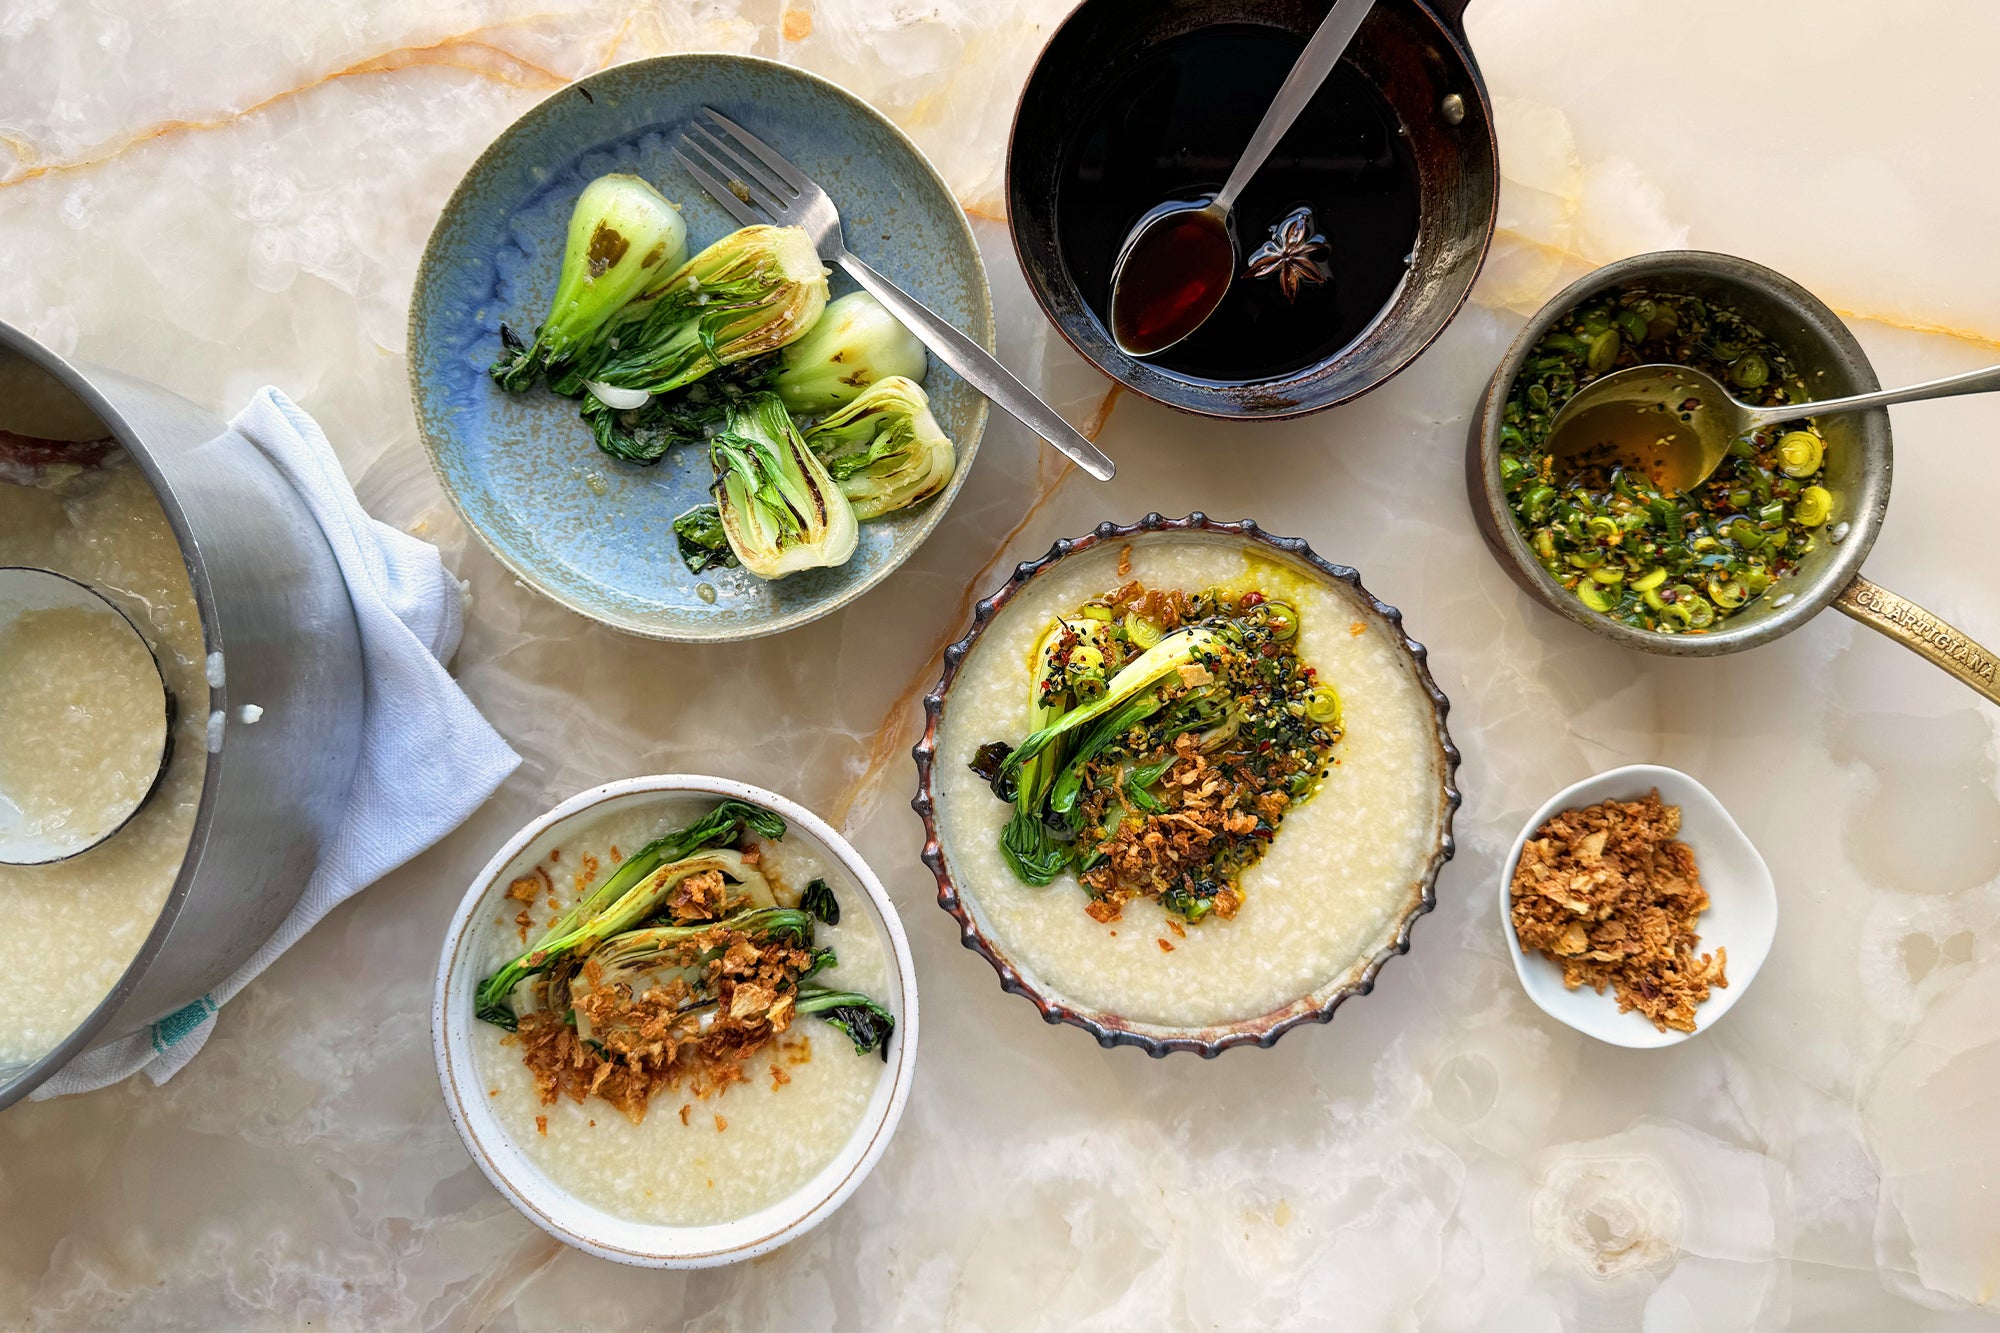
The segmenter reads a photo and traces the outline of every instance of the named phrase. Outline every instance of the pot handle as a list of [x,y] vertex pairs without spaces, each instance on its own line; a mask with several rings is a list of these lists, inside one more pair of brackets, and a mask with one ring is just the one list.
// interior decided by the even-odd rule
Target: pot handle
[[1428,6],[1445,25],[1463,42],[1466,36],[1464,20],[1464,12],[1470,0],[1425,0]]
[[1961,631],[1899,595],[1858,576],[1838,596],[1833,604],[1847,615],[1917,653],[1993,702],[2000,703],[2000,659]]

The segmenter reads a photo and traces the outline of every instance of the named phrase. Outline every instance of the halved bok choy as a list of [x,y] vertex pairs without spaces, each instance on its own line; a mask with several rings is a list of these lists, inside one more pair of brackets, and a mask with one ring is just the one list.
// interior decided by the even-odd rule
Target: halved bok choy
[[[606,940],[569,979],[567,996],[578,1036],[588,1042],[605,1036],[593,1029],[586,998],[601,991],[616,991],[629,1000],[679,985],[687,997],[679,1012],[712,1015],[719,1003],[711,973],[712,965],[725,956],[725,946],[711,946],[690,954],[687,946],[713,936],[718,928],[764,943],[785,943],[811,949],[814,917],[803,909],[756,908],[706,923],[654,927],[625,933]],[[802,984],[838,962],[832,948],[812,948],[810,964],[793,979],[793,1013],[819,1017],[848,1035],[858,1053],[880,1052],[883,1059],[896,1022],[890,1011],[863,994]]]
[[955,448],[936,421],[924,391],[914,380],[894,375],[875,383],[808,429],[803,437],[852,505],[857,518],[865,521],[921,503],[949,485],[956,466]]
[[804,569],[845,564],[856,548],[859,531],[854,509],[804,441],[776,394],[752,393],[729,408],[727,429],[711,439],[710,449],[717,476],[713,489],[727,541],[743,567],[760,578],[774,580]]
[[1074,809],[1084,767],[1132,727],[1157,713],[1166,703],[1160,687],[1180,677],[1181,667],[1197,666],[1217,641],[1215,631],[1195,626],[1166,635],[1108,679],[1085,685],[1090,676],[1076,667],[1078,655],[1101,662],[1102,655],[1089,641],[1096,621],[1057,622],[1041,645],[1031,722],[1035,728],[996,768],[990,780],[996,795],[1017,807],[1001,836],[1002,855],[1023,882],[1048,885],[1074,859],[1077,822]]
[[804,336],[819,319],[827,300],[826,272],[810,239],[800,228],[755,225],[730,233],[694,256],[671,275],[628,304],[586,357],[576,360],[550,384],[555,391],[573,396],[587,390],[613,408],[628,410],[643,404],[646,398],[678,390],[717,369],[771,353]]
[[614,172],[591,181],[580,194],[572,211],[558,284],[547,315],[530,345],[502,325],[503,355],[491,368],[492,377],[509,391],[526,390],[543,374],[556,374],[592,349],[603,329],[634,299],[683,266],[688,253],[685,225],[678,210],[642,178]]
[[480,984],[475,996],[475,1014],[482,1019],[512,1030],[517,1016],[510,999],[523,982],[570,955],[588,952],[596,943],[639,924],[663,903],[680,880],[703,869],[717,869],[755,904],[775,905],[768,882],[736,852],[717,845],[738,842],[748,831],[773,840],[784,836],[785,821],[771,812],[740,802],[726,800],[702,819],[651,842],[624,860],[605,881],[564,911],[537,942]]
[[873,385],[896,376],[921,383],[927,371],[927,354],[923,343],[870,293],[859,290],[828,302],[820,319],[804,337],[786,347],[772,385],[790,411],[803,415],[822,413],[851,402]]
[[[627,998],[635,998],[680,981],[691,998],[685,1009],[696,1010],[714,1003],[707,969],[726,952],[725,946],[714,946],[689,954],[688,947],[721,929],[740,933],[755,941],[786,941],[809,948],[814,927],[810,915],[798,909],[767,906],[744,909],[714,921],[648,927],[613,935],[588,954],[590,966],[580,967],[568,978],[566,997],[570,1006],[597,991],[622,991]],[[820,949],[805,976],[835,964],[832,949]],[[576,1006],[574,1019],[580,1037],[591,1038],[590,1021],[584,1007]],[[530,993],[516,1009],[523,1014],[538,1006]],[[546,1003],[557,1004],[561,997],[546,996]]]

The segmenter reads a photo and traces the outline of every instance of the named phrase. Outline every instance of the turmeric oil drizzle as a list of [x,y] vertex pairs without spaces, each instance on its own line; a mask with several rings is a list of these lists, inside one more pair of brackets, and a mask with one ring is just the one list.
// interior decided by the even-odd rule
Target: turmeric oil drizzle
[[[953,640],[1015,541],[1077,469],[1050,449],[1039,452],[1037,493],[1018,522],[1001,537],[990,557],[969,583],[952,617],[945,622],[943,635],[909,684],[899,694],[876,727],[861,780],[849,786],[830,814],[830,822],[851,836],[857,809],[865,812],[872,809],[876,794],[890,764],[906,753],[907,737],[899,723],[924,695],[941,666],[944,650]],[[1081,433],[1095,442],[1106,427],[1125,390],[1123,385],[1114,383]]]

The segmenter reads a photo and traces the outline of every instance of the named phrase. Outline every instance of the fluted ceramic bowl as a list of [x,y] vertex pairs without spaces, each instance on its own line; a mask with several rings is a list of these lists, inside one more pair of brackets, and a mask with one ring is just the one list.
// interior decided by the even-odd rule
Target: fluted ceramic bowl
[[[935,874],[940,905],[957,921],[963,944],[991,963],[1004,990],[1026,997],[1049,1023],[1080,1027],[1104,1046],[1135,1045],[1157,1058],[1179,1050],[1212,1057],[1234,1046],[1268,1047],[1301,1023],[1327,1023],[1347,999],[1370,992],[1384,963],[1409,949],[1412,925],[1435,905],[1436,877],[1455,849],[1450,826],[1461,798],[1455,784],[1459,756],[1445,728],[1448,702],[1431,677],[1425,648],[1404,631],[1401,612],[1368,594],[1355,570],[1325,561],[1302,539],[1271,536],[1252,522],[1219,522],[1199,513],[1170,521],[1155,513],[1132,525],[1104,524],[1082,537],[1057,541],[1044,558],[1020,565],[1001,588],[977,604],[970,630],[946,650],[943,676],[926,700],[927,726],[914,752],[920,781],[913,805],[923,819],[926,835],[923,858]],[[1088,552],[1171,541],[1211,542],[1238,549],[1334,591],[1351,603],[1357,628],[1383,634],[1429,709],[1423,754],[1433,839],[1383,928],[1353,960],[1308,990],[1257,1015],[1193,1027],[1144,1021],[1103,1005],[1083,1003],[1047,979],[996,927],[981,898],[995,887],[956,854],[950,802],[942,802],[942,740],[966,663],[1026,588]],[[1083,902],[1073,888],[1060,881],[1046,890],[1051,896],[1044,910],[1082,913]],[[1227,929],[1236,922],[1209,922],[1188,932]]]

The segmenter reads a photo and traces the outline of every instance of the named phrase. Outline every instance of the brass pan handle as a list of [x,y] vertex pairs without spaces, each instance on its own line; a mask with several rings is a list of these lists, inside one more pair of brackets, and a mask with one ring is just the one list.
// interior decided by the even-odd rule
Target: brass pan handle
[[1991,701],[2000,704],[2000,658],[1955,627],[1899,595],[1858,576],[1837,597],[1834,604],[1840,611],[1926,658]]

